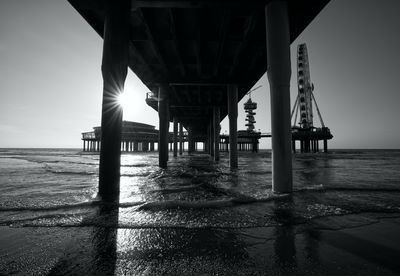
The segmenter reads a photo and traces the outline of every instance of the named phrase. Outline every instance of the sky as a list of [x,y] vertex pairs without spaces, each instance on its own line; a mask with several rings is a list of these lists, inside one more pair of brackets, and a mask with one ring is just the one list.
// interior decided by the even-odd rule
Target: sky
[[[66,0],[0,0],[0,147],[66,147],[82,148],[81,132],[92,130],[93,126],[100,125],[101,114],[102,81],[101,72],[102,40]],[[330,128],[334,136],[328,147],[337,149],[368,148],[400,148],[400,93],[399,89],[400,69],[400,0],[332,0],[325,8],[291,45],[292,63],[291,98],[292,106],[297,94],[296,65],[296,50],[299,43],[307,43],[311,78],[315,87],[314,94],[326,125]],[[124,110],[124,119],[158,126],[158,114],[145,103],[145,94],[148,90],[130,70],[125,85],[125,94],[132,104]],[[263,86],[252,93],[252,99],[258,103],[255,127],[263,132],[270,132],[269,84],[265,75],[254,86]],[[245,114],[242,106],[246,96],[239,104],[238,129],[245,129]],[[270,148],[270,140],[264,138],[261,142],[261,148]],[[227,118],[221,124],[223,134],[228,128]]]

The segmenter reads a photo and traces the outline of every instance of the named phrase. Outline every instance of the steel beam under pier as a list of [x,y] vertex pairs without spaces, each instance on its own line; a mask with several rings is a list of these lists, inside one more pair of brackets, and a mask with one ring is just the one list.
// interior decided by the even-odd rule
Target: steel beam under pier
[[168,92],[166,86],[160,86],[159,89],[158,110],[159,118],[159,167],[163,168],[167,168],[168,156],[168,139],[169,131],[168,133],[169,127],[169,111]]
[[238,85],[228,85],[227,90],[228,106],[229,128],[229,148],[230,168],[235,170],[238,166],[237,132],[237,124],[238,110],[237,106],[238,102]]
[[292,192],[292,163],[291,140],[291,124],[290,101],[290,80],[291,74],[290,51],[290,38],[287,3],[282,1],[273,1],[268,4],[265,9],[266,19],[266,38],[268,66],[267,73],[270,86],[271,108],[272,153],[272,188],[274,192],[281,193]]
[[105,200],[113,200],[119,196],[120,165],[122,119],[122,108],[118,103],[118,96],[123,92],[125,79],[127,74],[128,60],[128,56],[130,6],[131,0],[114,1],[109,0],[104,1],[105,5],[104,35],[102,64],[103,88],[102,113],[101,126],[102,131],[101,136],[101,144],[99,174],[99,195]]

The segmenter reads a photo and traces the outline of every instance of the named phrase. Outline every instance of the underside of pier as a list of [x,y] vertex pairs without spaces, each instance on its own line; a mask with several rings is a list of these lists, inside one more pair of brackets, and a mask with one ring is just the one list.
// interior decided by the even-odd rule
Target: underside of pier
[[[119,143],[112,141],[121,137],[109,138],[108,133],[120,132],[120,118],[114,114],[122,113],[119,107],[110,108],[114,97],[122,91],[126,73],[126,68],[130,68],[150,90],[147,103],[160,113],[160,136],[159,140],[160,166],[166,168],[168,157],[168,148],[167,139],[163,133],[168,131],[169,122],[179,123],[192,135],[207,135],[210,152],[218,161],[218,147],[212,147],[212,141],[219,141],[219,124],[228,114],[230,125],[230,160],[232,169],[237,167],[237,103],[268,69],[268,76],[271,88],[271,101],[273,168],[273,182],[285,184],[276,186],[274,190],[278,192],[286,192],[291,190],[291,150],[289,85],[290,79],[290,45],[325,6],[330,0],[287,1],[231,0],[162,1],[144,0],[99,1],[95,0],[68,0],[71,4],[104,40],[102,71],[104,80],[102,124],[102,148],[100,166],[100,191],[103,182],[106,187],[117,178],[116,174],[102,173],[103,168],[119,170]],[[115,190],[106,188],[103,193],[114,193]]]

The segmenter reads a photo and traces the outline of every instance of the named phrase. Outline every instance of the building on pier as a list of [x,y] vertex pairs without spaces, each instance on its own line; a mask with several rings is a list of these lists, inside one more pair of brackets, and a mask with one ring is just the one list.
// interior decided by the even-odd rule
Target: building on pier
[[[137,122],[123,121],[122,124],[121,151],[127,152],[136,151],[154,151],[155,147],[158,142],[158,138],[159,132],[154,126]],[[82,133],[83,147],[83,151],[87,151],[92,152],[100,151],[101,147],[101,126],[96,126],[98,127],[93,127],[93,131],[87,132]],[[172,135],[169,139],[172,141]]]

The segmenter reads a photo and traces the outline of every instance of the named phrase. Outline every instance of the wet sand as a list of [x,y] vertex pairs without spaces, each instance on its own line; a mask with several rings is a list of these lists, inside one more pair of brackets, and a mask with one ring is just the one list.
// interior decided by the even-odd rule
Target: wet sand
[[121,195],[119,204],[107,204],[88,197],[98,188],[95,173],[97,156],[68,155],[64,157],[58,153],[47,155],[47,151],[43,155],[29,154],[23,159],[6,159],[3,164],[12,178],[2,186],[0,214],[0,275],[399,275],[400,237],[400,203],[398,152],[380,152],[342,153],[327,155],[297,155],[294,160],[294,176],[295,190],[292,195],[276,195],[271,192],[269,152],[256,155],[241,154],[239,171],[229,171],[227,155],[223,155],[217,165],[205,155],[200,154],[171,159],[169,169],[163,170],[156,167],[157,154],[122,155]]
[[[1,260],[0,269],[2,275],[16,274],[23,275],[201,275],[395,275],[400,273],[400,265],[398,261],[400,254],[400,217],[379,217],[373,214],[324,217],[305,224],[285,224],[284,216],[281,225],[270,227],[242,228],[186,228],[182,227],[160,228],[73,227],[26,227],[22,228],[0,227]],[[349,225],[349,221],[355,222],[353,226]]]

